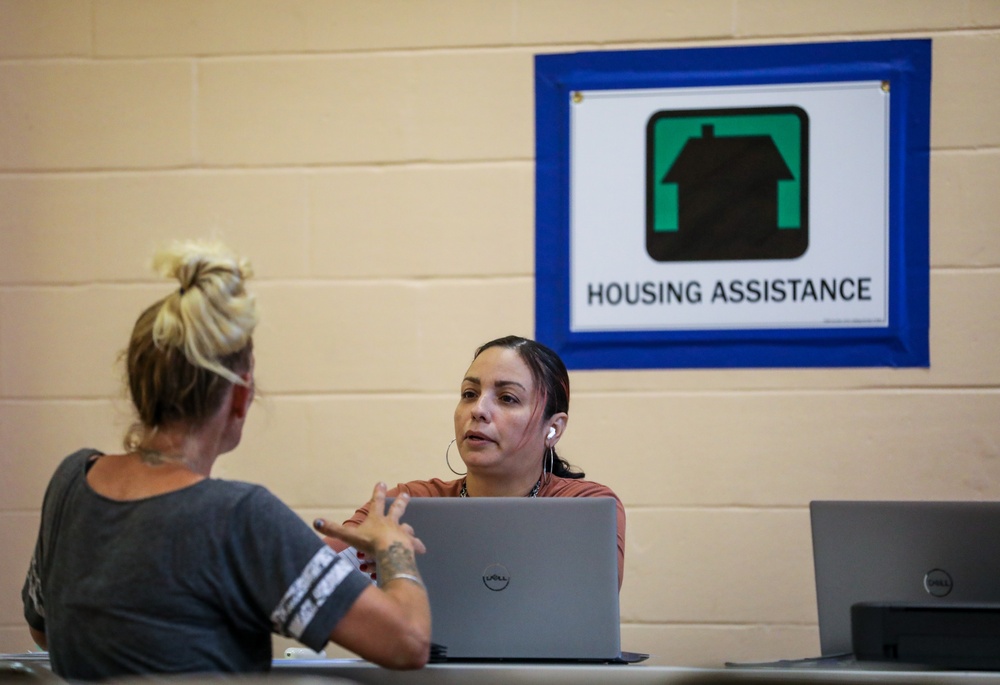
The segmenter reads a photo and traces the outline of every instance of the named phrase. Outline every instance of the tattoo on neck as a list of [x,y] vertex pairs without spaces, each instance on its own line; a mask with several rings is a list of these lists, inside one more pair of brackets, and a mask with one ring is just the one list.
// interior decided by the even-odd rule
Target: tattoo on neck
[[413,551],[406,548],[401,542],[394,542],[385,550],[377,551],[376,560],[379,576],[388,578],[399,573],[418,575],[418,572]]

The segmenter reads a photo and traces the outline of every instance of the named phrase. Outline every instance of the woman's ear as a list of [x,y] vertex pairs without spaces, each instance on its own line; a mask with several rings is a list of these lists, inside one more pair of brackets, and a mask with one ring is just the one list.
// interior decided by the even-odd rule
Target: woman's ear
[[245,384],[234,384],[232,387],[231,409],[234,416],[240,419],[244,419],[248,412],[254,396],[254,379],[251,371],[240,375]]
[[568,415],[564,412],[560,412],[550,417],[546,422],[545,434],[546,436],[545,443],[547,447],[552,447],[558,442],[565,429],[568,422]]

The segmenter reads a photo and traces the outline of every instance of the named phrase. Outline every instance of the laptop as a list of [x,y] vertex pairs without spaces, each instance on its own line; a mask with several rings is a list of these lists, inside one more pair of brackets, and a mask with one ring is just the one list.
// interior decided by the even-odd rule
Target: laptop
[[813,501],[810,508],[821,654],[828,656],[852,653],[851,609],[854,604],[869,603],[919,604],[926,607],[998,603],[1000,597],[1000,502],[890,501]]
[[401,520],[411,525],[428,550],[416,560],[428,591],[432,614],[432,661],[568,661],[618,663],[642,660],[646,655],[621,652],[618,587],[616,508],[613,498],[413,498]]

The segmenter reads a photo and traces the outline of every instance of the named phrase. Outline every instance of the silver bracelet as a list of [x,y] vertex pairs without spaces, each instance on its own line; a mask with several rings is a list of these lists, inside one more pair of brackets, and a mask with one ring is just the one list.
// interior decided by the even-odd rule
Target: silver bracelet
[[408,580],[417,584],[423,588],[426,588],[421,578],[412,574],[402,573],[398,573],[380,581],[382,585],[386,585],[391,582],[398,579],[403,579]]

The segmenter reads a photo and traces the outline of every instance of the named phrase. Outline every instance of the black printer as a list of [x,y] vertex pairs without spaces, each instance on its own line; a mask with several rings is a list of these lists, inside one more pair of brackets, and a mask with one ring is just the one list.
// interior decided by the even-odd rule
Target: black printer
[[855,658],[859,661],[874,661],[916,664],[955,670],[1000,670],[1000,603],[927,603],[905,602],[862,602],[851,606],[852,644]]

